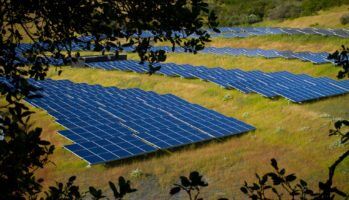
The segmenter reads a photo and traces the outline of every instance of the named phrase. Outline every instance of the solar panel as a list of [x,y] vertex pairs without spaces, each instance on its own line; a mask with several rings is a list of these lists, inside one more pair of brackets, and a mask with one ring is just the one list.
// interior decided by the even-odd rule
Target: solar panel
[[[202,66],[180,65],[172,63],[163,63],[160,70],[156,73],[169,76],[177,75],[186,78],[197,78],[205,81],[209,81],[227,89],[236,89],[245,93],[249,93],[254,92],[266,97],[271,98],[278,96],[282,96],[294,102],[302,102],[332,96],[348,93],[349,87],[346,82],[338,81],[322,77],[316,78],[303,74],[294,74],[284,71],[280,72],[266,73],[259,71],[244,71],[236,69],[211,68],[207,68]],[[135,61],[125,61],[107,62],[102,65],[99,63],[92,63],[89,65],[96,67],[106,65],[111,66],[115,69],[123,70],[123,65],[132,65],[136,68],[144,69],[146,65],[142,65]],[[319,62],[322,61],[323,57],[319,58],[309,53],[299,54],[295,54],[291,52],[286,52],[282,55],[286,57],[297,56],[307,59]],[[336,90],[334,87],[340,88]]]
[[[329,53],[323,52],[297,52],[287,51],[271,50],[257,49],[235,48],[225,47],[221,48],[213,47],[205,47],[205,49],[201,50],[200,53],[204,53],[221,55],[240,56],[256,57],[261,56],[265,58],[278,58],[295,59],[299,59],[303,61],[307,61],[311,62],[315,64],[321,64],[330,63],[331,61],[327,59]],[[153,47],[153,50],[157,50],[161,49],[168,52],[172,52],[171,47],[161,46]],[[177,47],[174,52],[184,52],[184,49]]]
[[156,151],[157,149],[151,145],[147,144],[140,139],[134,136],[130,135],[122,136],[113,137],[106,139],[102,139],[77,143],[70,145],[65,146],[65,148],[86,161],[91,164],[105,163],[106,162],[128,158],[151,153]]
[[[75,143],[64,147],[86,161],[90,164],[97,164],[147,154],[162,149],[167,149],[208,140],[242,133],[254,130],[254,127],[232,118],[227,117],[216,112],[209,110],[198,105],[189,103],[173,95],[160,95],[153,92],[148,92],[138,89],[120,89],[113,87],[104,87],[99,85],[77,84],[66,80],[54,81],[49,79],[44,81],[34,81],[30,79],[31,83],[37,87],[42,88],[41,93],[44,98],[26,99],[31,104],[44,109],[51,115],[55,117],[58,123],[67,128],[58,133]],[[129,61],[122,61],[123,64],[136,67]],[[100,67],[108,67],[109,63],[99,63]],[[118,69],[114,66],[107,69]]]

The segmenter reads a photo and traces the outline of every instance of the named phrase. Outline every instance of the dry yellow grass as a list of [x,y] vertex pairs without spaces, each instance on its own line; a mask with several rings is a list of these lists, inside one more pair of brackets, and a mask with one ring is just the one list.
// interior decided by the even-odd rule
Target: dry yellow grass
[[345,14],[349,13],[349,5],[343,5],[343,6],[331,8],[326,10],[319,11],[317,14],[310,16],[301,17],[293,19],[286,20],[281,22],[279,21],[269,21],[267,20],[260,23],[257,23],[256,26],[263,26],[284,27],[291,27],[298,28],[313,27],[334,28],[348,28],[349,26],[347,25],[342,25],[340,21],[340,18]]
[[[255,94],[246,95],[236,91],[225,90],[213,84],[196,80],[189,80],[159,76],[151,76],[132,73],[86,69],[79,69],[65,68],[62,75],[58,76],[52,71],[49,76],[55,79],[69,79],[75,82],[81,82],[126,88],[135,87],[160,93],[172,93],[190,102],[199,104],[205,107],[244,121],[257,127],[256,131],[237,137],[230,138],[222,142],[213,141],[199,147],[193,145],[169,154],[162,154],[115,164],[111,166],[99,165],[88,168],[84,162],[62,148],[64,144],[70,143],[54,132],[61,128],[43,111],[39,111],[34,118],[38,126],[44,127],[44,136],[54,143],[57,147],[55,154],[51,157],[55,165],[50,165],[44,170],[39,172],[37,176],[44,176],[48,184],[52,184],[56,181],[65,181],[71,174],[79,177],[78,181],[84,189],[88,184],[106,188],[109,180],[116,180],[119,175],[130,177],[130,172],[136,169],[142,170],[145,174],[142,178],[130,178],[135,185],[140,191],[134,194],[133,198],[152,199],[169,199],[168,190],[172,183],[176,182],[180,175],[186,175],[193,170],[198,170],[204,174],[210,185],[203,194],[206,199],[212,199],[223,196],[228,197],[243,198],[239,189],[244,180],[254,180],[254,172],[262,173],[272,169],[269,165],[270,158],[276,157],[282,166],[286,167],[289,172],[296,172],[301,177],[309,181],[312,185],[316,186],[315,180],[325,179],[327,167],[336,158],[343,149],[335,143],[336,139],[327,137],[327,131],[331,126],[333,117],[349,117],[347,113],[343,113],[339,110],[332,110],[332,106],[342,104],[344,110],[348,110],[348,95],[327,99],[317,102],[300,105],[290,103],[283,99],[275,100],[267,99]],[[347,171],[349,162],[345,162],[340,168],[335,182],[339,187],[349,190],[347,182],[349,178]],[[204,56],[193,57],[188,56],[186,60],[198,65],[209,60],[220,60],[219,58],[203,60]],[[331,75],[331,70],[325,70],[318,74],[317,69],[313,66],[308,74]],[[169,56],[169,61],[185,62],[185,54],[174,57]],[[228,68],[232,61],[227,57],[225,61],[220,61],[221,66]],[[158,191],[147,188],[147,184],[154,184],[158,187]],[[136,196],[144,195],[146,191],[150,191],[154,195]],[[224,100],[227,95],[232,96],[228,100]],[[214,65],[212,61],[207,65]]]
[[348,14],[349,12],[349,5],[344,5],[342,6],[333,8],[328,10],[320,11],[316,15],[297,18],[292,20],[287,20],[282,22],[278,24],[278,26],[283,27],[294,27],[301,28],[315,26],[319,27],[340,28],[349,28],[349,26],[347,25],[343,25],[340,23],[340,19],[344,14]]

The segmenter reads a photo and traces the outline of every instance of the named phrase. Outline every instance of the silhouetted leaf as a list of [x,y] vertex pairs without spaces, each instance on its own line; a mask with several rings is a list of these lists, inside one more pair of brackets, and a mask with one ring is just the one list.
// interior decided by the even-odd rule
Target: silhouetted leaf
[[245,187],[241,187],[240,189],[243,193],[247,194],[248,192],[248,191]]
[[274,159],[271,159],[271,165],[272,165],[274,169],[278,170],[278,165],[276,159],[272,158]]
[[170,195],[173,195],[179,192],[180,192],[181,188],[179,187],[173,187],[170,191]]
[[293,174],[289,174],[291,175],[286,176],[286,178],[285,178],[287,182],[290,182],[294,181],[297,177]]
[[182,186],[186,187],[190,186],[191,183],[190,182],[187,177],[181,176],[180,178]]

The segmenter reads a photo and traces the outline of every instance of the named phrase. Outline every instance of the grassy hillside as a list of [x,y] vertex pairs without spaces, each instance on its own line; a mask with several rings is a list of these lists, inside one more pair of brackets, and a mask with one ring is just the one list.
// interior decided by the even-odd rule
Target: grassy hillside
[[[316,186],[315,180],[324,179],[326,175],[327,166],[332,163],[343,149],[337,142],[336,138],[328,138],[327,131],[333,124],[333,119],[349,117],[348,106],[349,95],[331,98],[301,105],[291,103],[283,99],[271,100],[256,94],[243,94],[234,90],[225,90],[212,83],[204,82],[197,80],[188,80],[155,75],[151,76],[124,72],[89,69],[75,69],[67,67],[60,77],[52,69],[48,77],[55,79],[69,79],[75,82],[81,82],[126,88],[135,87],[160,93],[170,93],[178,96],[192,103],[196,103],[224,114],[244,121],[257,127],[257,131],[220,141],[213,141],[200,146],[192,145],[170,153],[160,153],[156,155],[105,165],[99,165],[87,167],[86,163],[62,148],[63,145],[71,143],[55,133],[61,128],[43,111],[38,111],[33,120],[36,125],[44,128],[44,137],[56,145],[57,149],[51,158],[55,165],[51,164],[44,170],[38,172],[38,176],[42,176],[47,180],[46,184],[52,184],[56,181],[63,181],[71,175],[77,175],[83,187],[91,185],[107,188],[108,179],[116,180],[120,174],[131,179],[139,191],[130,197],[140,199],[169,199],[168,191],[171,184],[176,182],[180,175],[186,175],[193,170],[198,170],[204,174],[210,185],[204,192],[203,196],[209,199],[223,196],[228,197],[242,198],[239,189],[244,180],[253,180],[255,172],[263,173],[271,169],[269,165],[270,158],[276,157],[282,166],[304,178]],[[226,68],[239,67],[246,70],[257,69],[268,71],[288,70],[297,73],[305,72],[310,75],[335,77],[336,70],[329,65],[315,66],[311,64],[298,61],[288,61],[280,59],[270,60],[259,58],[252,59],[226,56],[171,54],[167,62],[188,63],[198,65],[219,66]],[[335,179],[337,185],[349,191],[347,182],[349,176],[347,160],[338,170],[339,177]],[[139,177],[132,176],[132,171],[140,169],[144,174]],[[159,188],[158,192],[153,190]]]
[[339,7],[335,7],[327,10],[322,10],[315,14],[311,16],[305,16],[293,19],[288,19],[284,21],[279,22],[281,21],[273,20],[275,21],[268,20],[255,24],[257,26],[266,26],[287,27],[294,27],[298,28],[311,27],[315,27],[336,28],[349,28],[349,25],[344,25],[340,23],[340,18],[345,14],[349,14],[349,5],[343,5]]
[[[295,0],[290,0],[286,1],[282,0],[249,0],[245,1],[235,0],[208,0],[211,7],[217,11],[219,21],[222,26],[243,25],[253,24],[264,21],[273,20],[284,20],[293,19],[306,16],[311,16],[319,14],[325,14],[322,16],[333,17],[339,20],[338,16],[343,10],[342,9],[336,10],[335,6],[336,7],[349,4],[349,0],[301,0],[303,1]],[[331,21],[332,19],[325,18],[325,22],[318,22],[320,25]],[[331,12],[335,12],[339,14],[328,14],[327,10],[331,9],[334,8]],[[335,21],[335,25],[339,22]],[[313,19],[319,19],[318,17]]]
[[232,39],[224,38],[214,38],[208,46],[223,47],[228,47],[257,48],[268,49],[285,50],[297,51],[328,52],[333,52],[338,49],[339,49],[342,44],[349,44],[349,39],[344,39],[337,37],[325,37],[317,35],[267,35],[265,36],[259,36],[244,38],[236,38]]

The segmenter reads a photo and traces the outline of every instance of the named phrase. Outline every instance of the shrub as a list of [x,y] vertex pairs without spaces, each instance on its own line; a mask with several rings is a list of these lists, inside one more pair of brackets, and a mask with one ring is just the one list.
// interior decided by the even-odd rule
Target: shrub
[[262,21],[262,18],[257,15],[253,14],[249,15],[247,18],[247,22],[248,24],[252,24],[257,23]]
[[344,25],[349,24],[349,12],[348,14],[344,14],[340,19],[341,24]]
[[274,20],[282,20],[290,18],[295,18],[300,16],[302,12],[302,9],[300,5],[295,3],[284,3],[286,4],[281,4],[270,10],[269,15],[269,19]]

